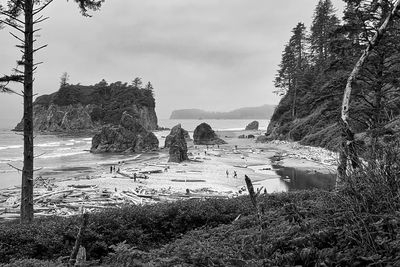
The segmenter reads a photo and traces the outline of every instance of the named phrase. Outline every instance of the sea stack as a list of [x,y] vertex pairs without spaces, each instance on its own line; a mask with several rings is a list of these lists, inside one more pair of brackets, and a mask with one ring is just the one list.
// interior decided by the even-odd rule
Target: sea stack
[[172,142],[175,138],[176,135],[181,133],[182,131],[185,140],[188,141],[192,140],[191,139],[188,132],[184,129],[181,126],[181,124],[177,124],[179,125],[174,126],[171,130],[170,134],[166,137],[165,142],[164,148],[168,148],[171,147]]
[[226,144],[226,142],[218,137],[216,133],[212,130],[211,126],[206,123],[200,123],[202,124],[198,125],[194,131],[193,137],[195,146],[196,145],[213,145]]
[[188,160],[187,150],[187,145],[186,141],[188,136],[188,132],[183,129],[182,129],[180,124],[179,124],[172,128],[171,133],[167,136],[165,144],[165,147],[169,147],[169,162],[175,162],[179,163],[183,161]]
[[246,130],[258,130],[259,128],[259,122],[257,121],[253,121],[247,125],[245,129]]
[[120,152],[128,153],[149,151],[158,149],[159,142],[156,136],[152,132],[148,131],[132,116],[128,112],[124,112],[121,117],[120,124],[116,126],[109,125],[102,128],[101,132],[95,135],[92,140],[92,146],[90,151],[93,153]]

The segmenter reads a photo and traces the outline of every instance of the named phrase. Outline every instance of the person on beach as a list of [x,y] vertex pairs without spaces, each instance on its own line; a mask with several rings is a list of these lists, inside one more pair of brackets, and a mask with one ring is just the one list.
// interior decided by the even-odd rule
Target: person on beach
[[237,174],[235,170],[233,173],[234,173],[233,176],[233,178],[237,178]]
[[229,172],[230,171],[226,170],[226,177],[229,178]]
[[136,182],[137,176],[135,172],[133,178],[134,176],[134,182]]
[[113,167],[113,171],[115,174],[115,164]]
[[110,173],[114,172],[113,171],[113,167],[111,166],[110,166]]

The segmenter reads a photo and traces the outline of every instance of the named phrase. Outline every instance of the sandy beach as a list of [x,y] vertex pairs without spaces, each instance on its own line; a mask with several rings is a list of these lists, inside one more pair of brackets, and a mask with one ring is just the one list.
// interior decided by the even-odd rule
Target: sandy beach
[[[46,211],[40,215],[48,214],[69,215],[74,213],[80,203],[88,203],[88,199],[92,198],[95,204],[85,206],[93,209],[105,207],[102,195],[107,194],[107,201],[114,200],[109,205],[128,202],[137,204],[149,203],[195,197],[233,197],[246,193],[244,175],[250,176],[255,188],[268,193],[288,191],[287,183],[291,182],[289,177],[280,177],[273,166],[281,166],[299,169],[305,172],[326,174],[335,172],[336,154],[323,149],[304,146],[284,141],[274,141],[266,143],[256,143],[254,138],[239,138],[240,135],[252,135],[256,137],[264,133],[260,131],[222,131],[216,133],[228,143],[224,145],[200,146],[188,141],[188,152],[190,160],[179,164],[168,162],[168,149],[146,154],[137,154],[122,162],[110,162],[100,165],[91,173],[85,172],[73,177],[65,177],[61,180],[51,180],[51,173],[48,177],[44,177],[35,185],[35,195],[39,206],[34,209]],[[5,217],[11,211],[16,213],[19,203],[19,187],[1,190],[0,195],[0,216]],[[61,205],[67,196],[74,196],[73,200],[65,201],[69,204]],[[52,212],[47,212],[50,203],[54,204]],[[59,213],[59,207],[64,207],[64,212]],[[110,166],[115,166],[115,171],[110,171]],[[48,199],[40,196],[49,195]],[[135,172],[138,178],[134,180]]]
[[[111,164],[116,167],[116,171],[111,173],[109,165],[100,166],[96,173],[89,179],[70,180],[56,183],[60,188],[73,184],[95,185],[101,188],[112,190],[121,190],[138,186],[149,189],[161,190],[169,188],[173,191],[197,190],[205,188],[222,193],[236,193],[244,186],[244,174],[248,175],[253,182],[268,180],[275,180],[280,178],[272,169],[270,158],[276,155],[280,156],[279,165],[324,173],[330,173],[335,172],[336,154],[323,149],[303,146],[283,141],[275,141],[268,143],[256,143],[255,139],[237,138],[243,134],[247,135],[252,134],[257,136],[263,133],[256,131],[224,131],[217,134],[229,144],[217,146],[195,146],[192,141],[188,143],[189,161],[178,164],[168,162],[168,150],[164,149],[143,161],[141,161],[142,154],[138,154],[129,161],[118,164],[118,162]],[[147,173],[148,179],[140,179],[136,182],[117,172],[118,168],[123,173],[132,177],[135,172]],[[282,191],[277,188],[271,192]],[[238,177],[233,177],[235,170]],[[229,173],[227,177],[226,170]]]

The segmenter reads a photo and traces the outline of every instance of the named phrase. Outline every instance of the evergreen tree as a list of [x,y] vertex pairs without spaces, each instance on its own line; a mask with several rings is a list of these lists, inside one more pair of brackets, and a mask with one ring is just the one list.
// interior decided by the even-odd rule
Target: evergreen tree
[[60,80],[60,88],[66,86],[68,84],[69,76],[67,72],[65,72],[61,75]]
[[141,89],[142,87],[142,79],[140,77],[136,77],[132,82],[132,86],[136,88]]
[[[23,71],[16,69],[16,74],[8,76],[1,77],[0,82],[4,83],[13,82],[19,82],[23,84],[24,111],[24,115],[23,119],[24,123],[24,157],[22,173],[21,202],[21,222],[25,223],[33,221],[33,178],[34,166],[33,161],[34,159],[33,148],[33,75],[37,64],[34,63],[34,53],[47,46],[34,47],[34,33],[41,29],[35,29],[37,25],[49,18],[41,16],[41,12],[54,0],[46,0],[42,1],[36,0],[7,0],[5,6],[0,5],[0,26],[6,25],[17,31],[17,34],[12,33],[10,34],[22,43],[16,47],[21,48],[23,54],[21,58],[18,62],[18,66],[23,67]],[[98,10],[104,0],[74,0],[79,6],[81,12],[84,16],[88,16],[87,10]]]
[[335,14],[335,10],[332,4],[331,0],[320,0],[317,5],[315,10],[313,19],[312,24],[310,30],[311,31],[310,38],[311,48],[313,59],[317,66],[317,68],[323,67],[327,61],[330,55],[329,41],[331,35],[339,25],[339,21]]
[[296,117],[296,112],[297,96],[301,83],[302,77],[307,64],[306,48],[307,46],[306,33],[306,29],[303,23],[298,23],[296,27],[292,31],[293,34],[290,39],[283,52],[281,62],[279,66],[280,68],[275,79],[275,86],[278,90],[274,91],[280,95],[290,94],[292,101],[292,117]]

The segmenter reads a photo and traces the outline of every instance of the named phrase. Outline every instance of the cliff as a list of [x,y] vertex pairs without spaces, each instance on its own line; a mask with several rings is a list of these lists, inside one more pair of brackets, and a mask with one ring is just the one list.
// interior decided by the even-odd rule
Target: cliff
[[151,132],[145,129],[139,121],[125,111],[122,115],[120,122],[118,126],[111,125],[105,126],[92,139],[92,146],[90,151],[93,153],[104,153],[108,152],[117,153],[122,152],[126,153],[143,152],[157,150],[159,146],[159,142],[156,136]]
[[[90,86],[76,85],[67,85],[62,87],[56,92],[49,95],[39,96],[34,103],[34,130],[42,132],[71,132],[93,130],[99,129],[103,125],[117,125],[120,121],[122,114],[126,112],[134,117],[147,130],[155,130],[157,127],[157,117],[155,111],[155,101],[151,91],[146,89],[141,89],[119,82],[113,83],[108,85],[104,80],[98,84]],[[14,130],[19,131],[23,131],[23,122],[21,121]]]
[[176,110],[171,113],[170,119],[269,119],[273,113],[275,106],[273,105],[264,105],[259,107],[247,107],[234,110],[227,112],[214,112],[206,111],[199,109],[188,109]]

